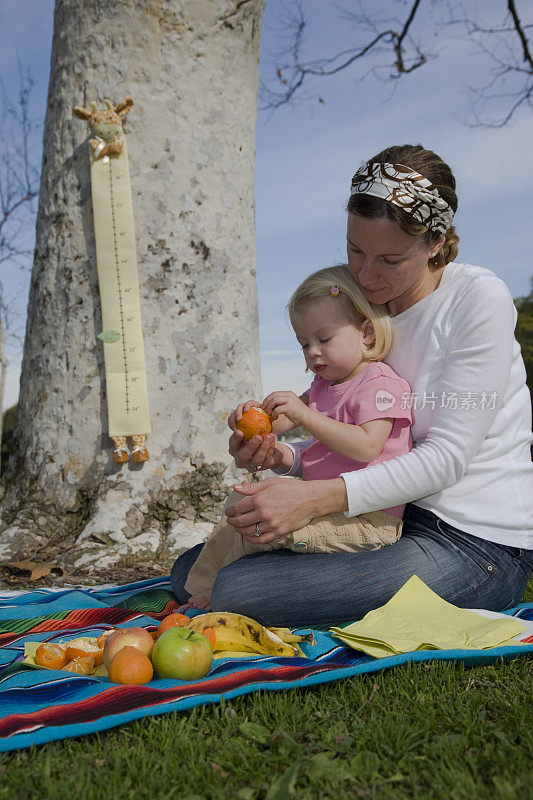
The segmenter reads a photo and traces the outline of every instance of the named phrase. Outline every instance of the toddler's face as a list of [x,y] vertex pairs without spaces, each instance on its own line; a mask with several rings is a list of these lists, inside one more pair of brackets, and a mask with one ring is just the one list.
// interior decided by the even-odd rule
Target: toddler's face
[[310,303],[298,312],[298,320],[294,330],[302,349],[307,365],[311,371],[325,379],[340,383],[350,380],[365,368],[364,357],[364,345],[369,342],[365,336],[364,323],[361,330],[349,320],[338,297],[326,296]]

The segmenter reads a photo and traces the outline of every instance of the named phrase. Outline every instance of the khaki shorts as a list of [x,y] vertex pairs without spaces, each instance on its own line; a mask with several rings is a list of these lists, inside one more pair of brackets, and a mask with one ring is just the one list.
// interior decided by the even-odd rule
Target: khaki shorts
[[[401,536],[403,523],[401,518],[383,511],[376,511],[349,518],[340,512],[313,519],[307,525],[296,531],[287,534],[271,542],[252,544],[228,524],[224,514],[205,544],[189,573],[185,586],[186,591],[192,594],[211,590],[219,570],[245,555],[259,552],[286,549],[299,553],[354,553],[375,550],[395,543]],[[225,508],[243,498],[236,492],[231,492]]]

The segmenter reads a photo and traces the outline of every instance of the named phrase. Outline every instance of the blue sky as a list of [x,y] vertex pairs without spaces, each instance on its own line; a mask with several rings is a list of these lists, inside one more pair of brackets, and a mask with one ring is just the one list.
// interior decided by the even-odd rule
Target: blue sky
[[[422,15],[417,30],[434,57],[425,66],[391,86],[370,76],[361,81],[361,71],[345,71],[310,85],[308,99],[272,112],[259,111],[256,141],[256,220],[262,377],[264,393],[287,387],[300,393],[308,384],[298,346],[286,318],[285,305],[293,289],[311,271],[345,259],[345,204],[351,176],[361,162],[386,145],[418,142],[440,154],[451,166],[457,178],[460,204],[455,223],[461,239],[459,260],[490,268],[506,282],[514,297],[528,294],[533,268],[530,243],[531,211],[531,112],[524,110],[502,129],[478,129],[464,123],[471,120],[469,86],[478,86],[488,79],[489,62],[457,30]],[[7,88],[17,89],[17,56],[29,67],[36,81],[33,112],[42,120],[45,115],[54,7],[52,0],[2,0],[0,7],[0,73]],[[327,56],[352,45],[357,35],[339,10],[356,4],[326,0],[304,0],[308,24],[304,53],[308,58]],[[279,55],[288,42],[281,17],[291,5],[290,0],[267,0],[261,43],[260,80],[272,83]],[[23,332],[29,275],[2,274],[4,290],[19,313]],[[4,408],[17,402],[20,352],[12,345]],[[469,9],[481,8],[487,21],[500,19],[504,0],[469,0]],[[365,1],[364,6],[403,16],[408,5],[402,0]],[[518,4],[525,22],[527,3]],[[41,137],[37,135],[34,146],[39,150]]]

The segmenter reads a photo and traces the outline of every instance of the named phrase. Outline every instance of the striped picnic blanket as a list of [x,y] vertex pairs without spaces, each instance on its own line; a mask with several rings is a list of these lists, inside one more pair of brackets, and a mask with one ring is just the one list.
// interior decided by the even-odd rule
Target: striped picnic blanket
[[[345,646],[323,629],[314,629],[316,645],[301,644],[307,658],[293,658],[262,656],[214,661],[210,672],[202,679],[190,682],[158,678],[143,686],[116,685],[101,677],[75,675],[58,671],[33,669],[22,664],[25,642],[54,640],[99,635],[112,627],[143,626],[152,632],[162,618],[180,608],[172,592],[168,578],[159,578],[121,586],[115,585],[0,593],[0,752],[65,738],[75,737],[113,727],[141,717],[161,714],[227,699],[262,689],[276,691],[342,679],[360,673],[368,673],[412,661],[459,660],[476,665],[533,653],[533,602],[505,612],[521,618],[527,625],[529,643],[476,651],[468,650],[422,651],[376,659]],[[199,612],[189,608],[186,613],[191,616]]]

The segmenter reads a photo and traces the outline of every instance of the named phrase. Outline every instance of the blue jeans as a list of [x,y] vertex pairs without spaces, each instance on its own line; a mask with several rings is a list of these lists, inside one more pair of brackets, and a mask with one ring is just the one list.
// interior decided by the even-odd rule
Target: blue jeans
[[[433,513],[409,503],[405,509],[403,535],[398,542],[379,550],[355,554],[300,554],[284,549],[248,555],[225,567],[219,572],[212,591],[211,604],[213,609],[241,613],[268,625],[299,627],[347,622],[362,618],[367,612],[385,604],[414,573],[441,597],[459,607],[503,611],[519,603],[533,570],[533,551],[493,543],[454,528]],[[179,602],[186,603],[190,596],[184,588],[188,573],[204,544],[199,544],[182,554],[176,561],[171,572],[172,588]]]

